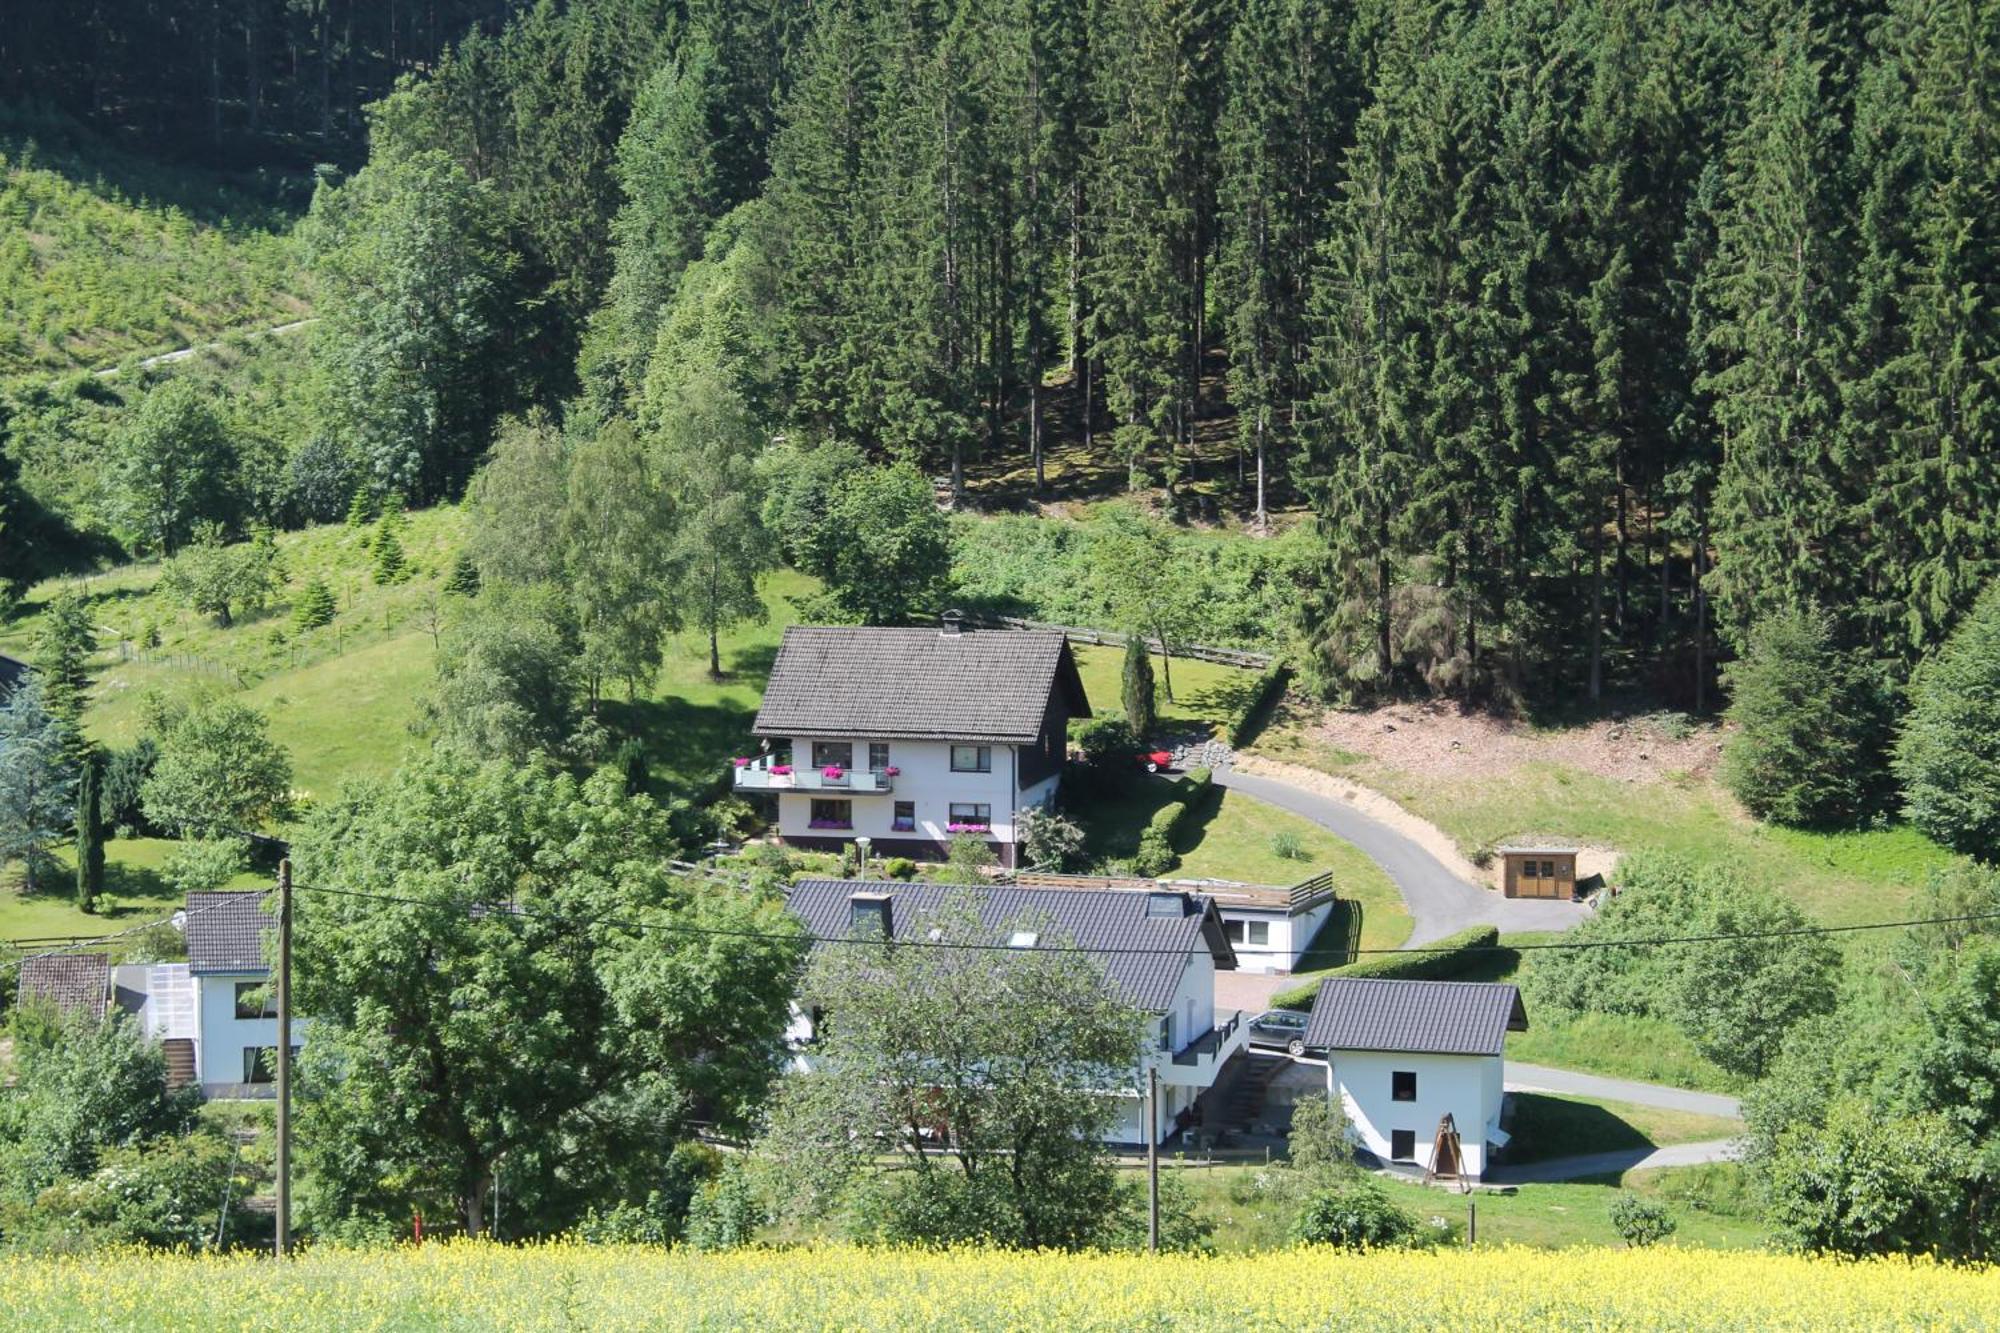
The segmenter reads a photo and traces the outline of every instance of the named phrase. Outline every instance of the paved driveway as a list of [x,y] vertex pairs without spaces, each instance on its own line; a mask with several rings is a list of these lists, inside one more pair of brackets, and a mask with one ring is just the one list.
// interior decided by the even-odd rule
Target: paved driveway
[[1494,889],[1472,884],[1458,877],[1417,843],[1342,801],[1274,779],[1220,769],[1214,780],[1228,789],[1300,815],[1353,844],[1381,866],[1398,887],[1414,920],[1408,945],[1428,944],[1474,925],[1491,924],[1506,932],[1568,930],[1586,917],[1590,909],[1578,904],[1544,900],[1507,899]]
[[1643,1148],[1595,1153],[1515,1165],[1496,1164],[1483,1176],[1483,1184],[1497,1184],[1564,1181],[1603,1175],[1615,1175],[1632,1170],[1695,1165],[1736,1160],[1741,1146],[1738,1140],[1715,1140],[1650,1148]]
[[1585,1073],[1508,1061],[1506,1065],[1506,1089],[1545,1092],[1615,1101],[1740,1120],[1742,1111],[1737,1097],[1680,1089],[1656,1084],[1604,1077]]

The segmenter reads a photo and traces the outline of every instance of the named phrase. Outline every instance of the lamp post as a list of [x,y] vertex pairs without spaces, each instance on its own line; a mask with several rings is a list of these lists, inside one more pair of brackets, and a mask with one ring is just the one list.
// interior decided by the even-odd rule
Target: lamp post
[[867,834],[856,837],[855,841],[859,855],[858,877],[865,880],[867,876],[868,861],[872,840]]

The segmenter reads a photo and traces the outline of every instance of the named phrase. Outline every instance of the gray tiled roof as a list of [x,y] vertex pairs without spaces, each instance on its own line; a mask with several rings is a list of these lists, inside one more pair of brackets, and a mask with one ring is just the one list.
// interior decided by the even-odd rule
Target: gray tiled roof
[[1375,980],[1329,977],[1321,984],[1303,1041],[1310,1049],[1363,1050],[1445,1054],[1496,1055],[1502,1052],[1506,1031],[1526,1029],[1527,1020],[1516,986],[1504,984],[1436,981]]
[[190,892],[187,901],[186,938],[191,973],[263,972],[267,968],[262,942],[265,932],[275,929],[275,919],[262,909],[269,890],[253,890],[229,892]]
[[101,1019],[106,1011],[110,972],[108,955],[95,953],[34,957],[23,962],[19,976],[18,999],[23,1002],[33,999],[49,1000],[65,1012],[85,1015],[92,1019]]
[[962,631],[952,635],[933,628],[793,627],[786,629],[755,723],[754,734],[770,737],[857,736],[1028,744],[1038,736],[1052,691],[1064,690],[1071,717],[1089,717],[1089,708],[1067,644],[1061,633],[1037,631]]
[[1182,915],[1149,915],[1149,894],[1114,891],[1042,890],[1009,886],[957,886],[899,882],[805,880],[794,886],[788,895],[791,909],[815,936],[841,938],[851,935],[849,898],[856,892],[891,896],[891,928],[895,939],[922,940],[928,918],[952,895],[969,895],[978,906],[981,920],[993,929],[992,943],[1005,943],[1003,931],[1023,919],[1045,924],[1044,929],[1082,948],[1163,950],[1158,953],[1104,953],[1096,956],[1128,1002],[1144,1012],[1163,1013],[1172,1003],[1190,955],[1206,948],[1221,969],[1234,969],[1235,960],[1210,899],[1186,894]]

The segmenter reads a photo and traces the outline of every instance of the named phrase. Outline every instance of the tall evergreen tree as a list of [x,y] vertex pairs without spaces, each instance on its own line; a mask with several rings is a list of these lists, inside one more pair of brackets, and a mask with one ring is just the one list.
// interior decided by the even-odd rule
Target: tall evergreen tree
[[103,760],[93,752],[80,765],[75,819],[77,894],[78,908],[87,914],[95,913],[97,900],[103,889],[105,864],[104,829],[101,795]]

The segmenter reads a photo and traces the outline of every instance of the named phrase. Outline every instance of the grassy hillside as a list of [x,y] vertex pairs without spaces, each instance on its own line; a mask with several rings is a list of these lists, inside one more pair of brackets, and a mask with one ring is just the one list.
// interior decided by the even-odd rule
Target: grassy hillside
[[273,207],[270,192],[252,193],[230,179],[139,162],[88,140],[46,145],[0,116],[0,379],[36,372],[57,372],[98,367],[215,338],[232,329],[269,326],[300,318],[307,311],[306,280],[289,232],[296,211]]
[[[630,1247],[435,1244],[364,1251],[317,1249],[286,1265],[249,1253],[227,1258],[143,1255],[0,1259],[0,1286],[13,1296],[0,1311],[0,1328],[365,1327],[534,1330],[575,1328],[944,1329],[1218,1329],[1341,1326],[1376,1329],[1590,1327],[1600,1329],[1978,1327],[2000,1316],[2000,1270],[1881,1260],[1853,1262],[1681,1249],[1532,1251],[1513,1247],[1362,1254],[1312,1249],[1211,1257],[818,1248],[714,1254]],[[1439,1207],[1459,1211],[1462,1200],[1439,1192]]]

